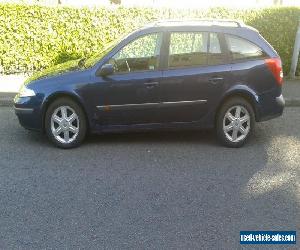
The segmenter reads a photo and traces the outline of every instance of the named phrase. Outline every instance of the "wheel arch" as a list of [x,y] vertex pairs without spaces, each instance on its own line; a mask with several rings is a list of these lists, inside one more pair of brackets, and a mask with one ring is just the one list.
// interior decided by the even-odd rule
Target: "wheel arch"
[[85,117],[87,124],[88,130],[90,126],[90,121],[89,121],[87,113],[85,108],[82,102],[79,97],[75,94],[74,94],[67,92],[57,92],[48,96],[44,102],[42,106],[42,131],[45,131],[45,120],[46,112],[50,104],[52,103],[59,98],[69,98],[78,104],[82,109],[85,115]]
[[250,89],[241,88],[239,89],[235,89],[231,91],[226,92],[222,99],[217,107],[215,114],[214,122],[216,122],[217,116],[223,104],[230,99],[234,97],[240,97],[244,99],[249,102],[253,109],[255,117],[255,121],[259,120],[258,119],[258,107],[257,109],[258,101],[258,96],[254,91]]

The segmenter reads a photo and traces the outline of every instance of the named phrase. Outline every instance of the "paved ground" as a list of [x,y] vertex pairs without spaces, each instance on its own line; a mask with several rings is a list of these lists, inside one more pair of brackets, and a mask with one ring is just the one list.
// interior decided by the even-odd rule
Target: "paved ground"
[[300,98],[300,79],[296,79],[298,80],[285,80],[282,90],[283,96],[289,99],[295,100],[299,100]]
[[[284,117],[257,125],[255,136],[243,149],[231,149],[220,147],[216,142],[211,132],[197,132],[148,133],[98,136],[91,138],[80,148],[67,151],[53,148],[41,134],[27,131],[19,126],[11,108],[1,107],[0,115],[0,249],[100,249],[139,249],[144,248],[161,249],[239,249],[239,230],[296,230],[300,231],[300,108],[287,108]],[[297,249],[289,246],[273,247],[267,249]]]

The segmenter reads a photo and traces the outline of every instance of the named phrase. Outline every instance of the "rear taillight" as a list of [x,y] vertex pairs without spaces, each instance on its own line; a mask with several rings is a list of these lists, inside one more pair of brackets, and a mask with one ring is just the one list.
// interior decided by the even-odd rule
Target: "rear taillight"
[[283,75],[281,59],[279,58],[267,58],[269,59],[265,59],[265,63],[270,71],[271,71],[276,80],[278,85],[282,85],[283,81]]

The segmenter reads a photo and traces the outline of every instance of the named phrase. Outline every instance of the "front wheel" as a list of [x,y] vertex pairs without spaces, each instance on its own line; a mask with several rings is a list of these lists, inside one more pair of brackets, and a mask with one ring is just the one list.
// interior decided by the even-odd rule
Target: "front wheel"
[[51,103],[47,111],[45,117],[45,128],[48,138],[57,146],[61,148],[73,148],[79,146],[85,137],[87,128],[86,123],[85,115],[81,107],[77,103],[72,100],[68,98],[60,98]]
[[224,145],[228,147],[241,147],[248,139],[254,129],[255,122],[255,118],[252,106],[248,103],[245,99],[236,97],[228,100],[229,101],[225,102],[218,113],[216,123],[217,136],[220,141]]

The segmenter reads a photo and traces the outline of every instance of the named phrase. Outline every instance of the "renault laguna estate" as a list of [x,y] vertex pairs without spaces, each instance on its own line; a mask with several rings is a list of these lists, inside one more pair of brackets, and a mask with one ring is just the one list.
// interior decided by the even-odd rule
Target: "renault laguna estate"
[[229,147],[240,147],[248,140],[253,131],[256,122],[264,121],[281,115],[284,108],[284,100],[282,93],[283,74],[280,57],[268,42],[255,29],[240,22],[228,20],[202,20],[182,21],[171,20],[156,22],[146,26],[117,41],[113,42],[97,55],[91,58],[71,61],[56,66],[33,76],[26,81],[15,98],[14,103],[15,112],[21,125],[28,129],[43,131],[56,146],[63,148],[72,148],[81,144],[87,133],[99,133],[119,131],[133,131],[155,129],[197,128],[201,129],[215,128],[216,134],[222,144]]

